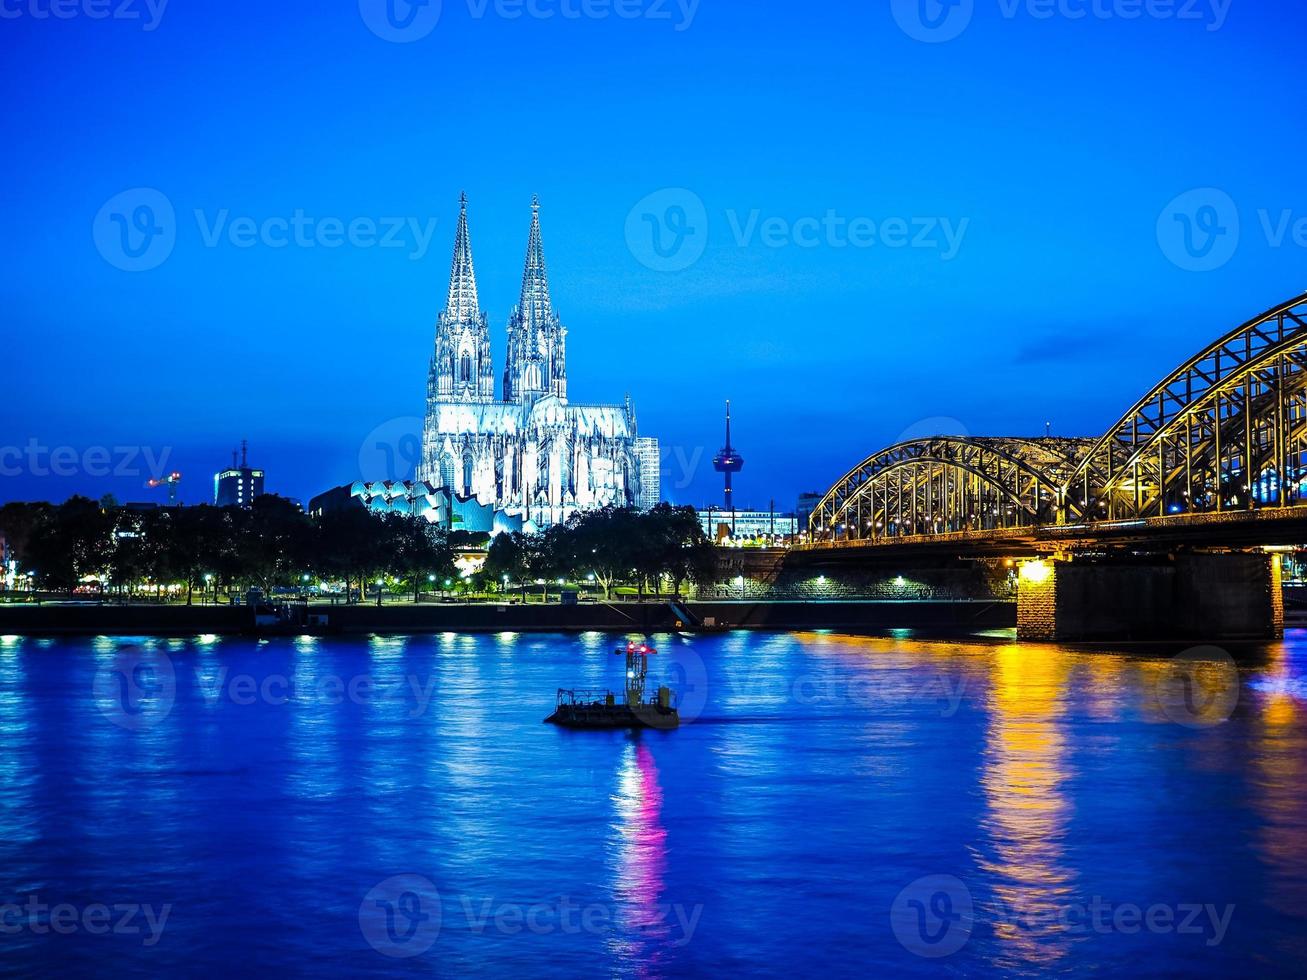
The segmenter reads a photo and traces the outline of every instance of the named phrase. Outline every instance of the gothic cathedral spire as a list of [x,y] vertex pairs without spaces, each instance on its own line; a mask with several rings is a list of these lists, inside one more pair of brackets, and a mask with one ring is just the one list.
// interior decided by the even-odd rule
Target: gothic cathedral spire
[[488,318],[480,309],[467,222],[467,197],[462,193],[446,305],[438,320],[428,388],[428,399],[482,402],[494,400],[494,379],[490,347]]
[[510,316],[503,393],[504,400],[521,402],[549,393],[566,400],[566,376],[565,359],[566,331],[553,310],[540,230],[538,198],[533,198],[531,222],[519,303]]
[[466,216],[467,198],[464,192],[460,197],[460,211],[457,226],[447,302],[445,312],[455,321],[473,319],[479,311],[479,303]]

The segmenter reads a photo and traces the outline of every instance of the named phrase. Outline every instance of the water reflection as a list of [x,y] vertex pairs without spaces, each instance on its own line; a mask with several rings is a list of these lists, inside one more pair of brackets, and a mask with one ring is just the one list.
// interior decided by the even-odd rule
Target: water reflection
[[[1307,905],[1307,883],[1302,874],[1307,865],[1307,810],[1304,806],[1304,788],[1307,784],[1307,743],[1301,727],[1303,689],[1301,671],[1302,652],[1288,645],[1274,649],[1266,667],[1253,680],[1251,693],[1257,713],[1252,759],[1253,803],[1261,820],[1255,842],[1256,851],[1268,868],[1265,903],[1283,916],[1299,915]],[[1307,958],[1307,937],[1300,932],[1278,937],[1284,951],[1300,961]]]
[[[1070,775],[1063,718],[1069,662],[1060,652],[1040,647],[1005,645],[995,650],[988,708],[990,712],[981,782],[988,809],[981,825],[988,839],[977,855],[977,863],[990,878],[995,900],[992,923],[999,940],[999,964],[1007,970],[1023,964],[1051,965],[1067,955],[1070,940],[1046,913],[1066,906],[1076,877],[1065,861],[1064,843],[1071,807],[1062,787]],[[1040,921],[1051,923],[1046,927],[1026,927]]]
[[623,974],[658,977],[671,935],[669,916],[661,905],[667,861],[666,832],[661,822],[663,796],[654,759],[648,747],[639,741],[628,741],[624,747],[617,785],[613,798],[614,816],[609,832],[613,884],[615,929],[608,945]]

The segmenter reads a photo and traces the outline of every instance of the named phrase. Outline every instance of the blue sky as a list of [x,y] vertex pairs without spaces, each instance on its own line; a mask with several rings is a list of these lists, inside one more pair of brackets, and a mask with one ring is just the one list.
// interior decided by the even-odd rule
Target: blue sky
[[273,490],[302,498],[403,459],[422,403],[434,321],[444,299],[459,191],[466,190],[479,283],[500,372],[507,315],[517,296],[533,193],[538,193],[556,307],[570,329],[569,390],[576,401],[635,400],[642,431],[664,442],[664,495],[681,504],[721,498],[709,461],[720,443],[722,400],[733,399],[736,442],[748,461],[736,484],[740,503],[789,507],[799,490],[824,487],[863,455],[917,432],[1099,434],[1174,365],[1229,327],[1307,288],[1307,141],[1297,45],[1307,23],[1302,6],[1218,0],[961,0],[893,0],[813,6],[732,0],[455,0],[413,9],[403,0],[268,4],[71,0],[53,17],[47,0],[0,0],[0,66],[7,95],[0,123],[0,322],[5,336],[0,499],[62,498],[75,491],[143,500],[149,469],[181,469],[183,500],[200,501],[242,437]]

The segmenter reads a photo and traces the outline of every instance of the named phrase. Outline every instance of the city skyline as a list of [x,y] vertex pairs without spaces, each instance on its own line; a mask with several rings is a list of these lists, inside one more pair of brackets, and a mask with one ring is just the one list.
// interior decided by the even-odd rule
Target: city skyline
[[[571,356],[572,384],[598,402],[636,401],[642,428],[661,437],[664,497],[701,506],[721,497],[713,467],[721,401],[733,400],[737,441],[751,462],[737,489],[741,504],[760,508],[829,485],[862,452],[927,432],[1094,435],[1195,346],[1304,286],[1303,201],[1295,162],[1304,137],[1278,124],[1296,110],[1287,44],[1304,12],[1203,6],[1207,18],[1033,15],[1025,5],[976,8],[958,37],[918,39],[892,3],[853,10],[839,18],[801,17],[768,3],[746,18],[703,4],[685,21],[506,17],[449,4],[428,36],[390,44],[353,8],[322,12],[322,33],[304,41],[292,16],[258,10],[239,21],[214,12],[167,6],[155,26],[118,20],[9,18],[14,47],[3,71],[11,85],[55,59],[64,67],[8,114],[6,235],[9,421],[0,499],[61,499],[74,492],[150,500],[151,467],[184,472],[179,498],[195,503],[243,437],[275,491],[301,499],[354,478],[421,427],[423,389],[411,366],[429,352],[460,190],[477,205],[478,271],[491,323],[503,324],[518,286],[522,203],[538,192],[549,213],[555,302],[591,341]],[[175,220],[167,257],[140,272],[114,251],[115,215],[135,217],[141,187]],[[298,52],[292,71],[231,78],[223,99],[208,92],[209,78],[276,51]],[[46,476],[27,462],[30,443],[76,456],[73,477]],[[555,47],[553,83],[539,84],[519,57],[543,40]],[[135,450],[134,475],[96,477],[87,456]],[[73,389],[48,383],[49,338],[57,336]],[[789,39],[822,56],[773,78]],[[329,84],[337,63],[394,97]],[[1282,145],[1250,167],[1247,148],[1271,131]],[[452,92],[468,105],[455,116],[426,104]],[[1219,92],[1200,81],[1223,73],[1232,80]],[[95,154],[76,134],[96,133]],[[457,133],[457,153],[438,149]]]

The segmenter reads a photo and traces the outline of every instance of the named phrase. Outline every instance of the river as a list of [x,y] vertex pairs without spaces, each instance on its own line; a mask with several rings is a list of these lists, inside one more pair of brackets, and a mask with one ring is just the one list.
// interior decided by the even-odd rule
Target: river
[[738,633],[656,637],[652,671],[677,690],[684,722],[676,731],[570,732],[542,724],[560,687],[621,686],[616,635],[495,634],[313,639],[0,639],[0,968],[9,974],[328,973],[558,977],[970,975],[1279,975],[1301,970],[1307,949],[1307,632],[1233,657],[1213,647],[1126,653],[1020,644],[1003,634],[956,641],[811,633]]

